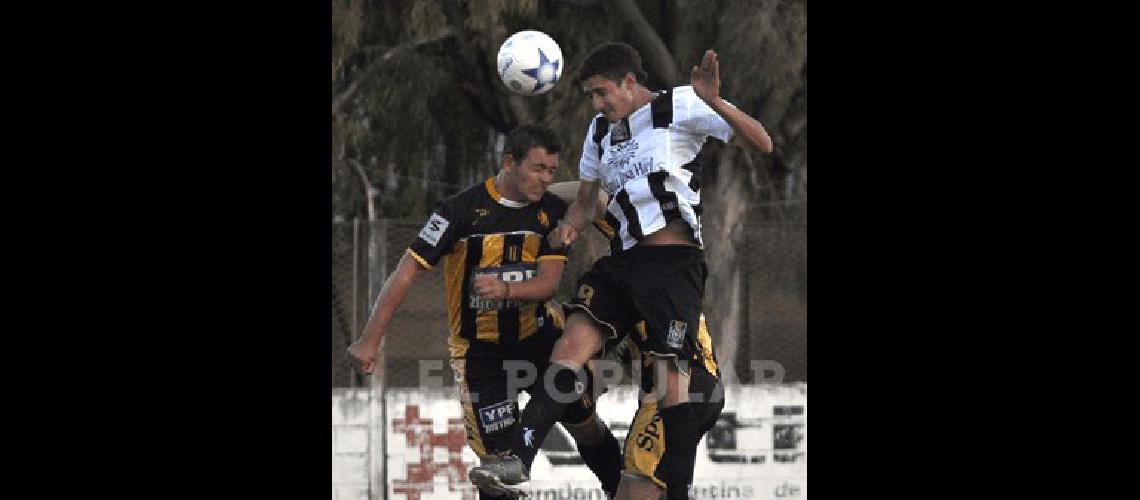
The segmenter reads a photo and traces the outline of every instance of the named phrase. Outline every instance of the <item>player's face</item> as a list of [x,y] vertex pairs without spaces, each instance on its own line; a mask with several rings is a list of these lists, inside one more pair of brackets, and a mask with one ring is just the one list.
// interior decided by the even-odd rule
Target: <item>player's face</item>
[[583,91],[587,93],[590,97],[592,107],[596,112],[603,113],[609,122],[614,123],[628,116],[635,110],[634,78],[628,73],[626,77],[617,82],[598,75],[593,76],[586,80],[582,84]]
[[512,168],[513,177],[515,181],[515,190],[520,201],[536,202],[540,200],[547,189],[554,181],[554,175],[557,168],[558,154],[550,153],[544,148],[536,147],[530,150],[522,162],[514,162]]

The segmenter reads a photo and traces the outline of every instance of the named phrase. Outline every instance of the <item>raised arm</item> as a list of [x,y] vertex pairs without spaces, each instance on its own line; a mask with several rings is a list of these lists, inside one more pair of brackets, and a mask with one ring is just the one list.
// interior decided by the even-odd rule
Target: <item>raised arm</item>
[[371,374],[375,368],[379,349],[381,342],[394,315],[404,300],[412,285],[427,271],[406,251],[395,269],[386,280],[379,294],[360,338],[348,348],[348,352],[360,370],[367,374]]
[[707,49],[700,65],[692,67],[691,76],[691,83],[695,93],[730,125],[738,137],[742,138],[744,143],[765,153],[773,152],[773,144],[769,135],[759,122],[746,113],[730,105],[720,97],[719,63],[715,52]]
[[596,217],[598,210],[599,193],[600,181],[595,180],[593,181],[579,181],[579,186],[576,199],[570,206],[567,212],[566,221],[572,225],[579,233]]
[[548,238],[552,247],[558,248],[562,246],[568,246],[573,243],[584,229],[600,213],[605,210],[605,205],[599,195],[600,181],[583,181],[578,181],[578,189],[574,202],[569,206],[565,219],[550,234]]

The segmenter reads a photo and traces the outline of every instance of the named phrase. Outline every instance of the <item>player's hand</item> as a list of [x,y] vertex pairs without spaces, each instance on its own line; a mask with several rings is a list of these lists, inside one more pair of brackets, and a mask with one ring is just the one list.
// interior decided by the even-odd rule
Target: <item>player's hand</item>
[[563,220],[547,237],[551,248],[559,249],[565,246],[567,247],[573,243],[579,236],[579,231],[573,225]]
[[361,338],[348,347],[347,351],[351,360],[356,368],[365,374],[370,374],[375,370],[378,353],[378,348],[370,343]]
[[706,51],[702,60],[699,66],[694,66],[691,71],[691,84],[695,92],[700,98],[711,106],[715,102],[719,99],[720,80],[719,73],[719,64],[716,53],[711,49]]
[[507,284],[492,274],[480,274],[475,277],[473,285],[473,289],[481,299],[506,299]]

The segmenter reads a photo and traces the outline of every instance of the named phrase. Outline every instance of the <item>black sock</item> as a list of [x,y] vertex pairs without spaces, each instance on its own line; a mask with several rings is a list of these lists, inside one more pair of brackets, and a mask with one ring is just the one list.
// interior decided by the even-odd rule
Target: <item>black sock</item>
[[571,393],[577,392],[579,398],[584,386],[580,390],[575,372],[568,367],[552,362],[547,371],[554,371],[553,388],[557,393],[551,395],[546,386],[546,374],[541,374],[532,392],[532,396],[521,414],[517,433],[513,441],[512,452],[521,459],[528,473],[538,450],[553,426],[562,416],[572,399]]
[[665,448],[665,456],[663,460],[668,462],[665,481],[666,485],[666,499],[671,500],[688,500],[688,488],[691,486],[697,446],[701,437],[695,413],[690,403],[683,403],[659,410],[664,428]]
[[612,431],[595,415],[598,437],[596,441],[589,444],[577,443],[578,450],[588,468],[598,477],[603,489],[611,498],[616,497],[616,491],[620,481],[623,464],[622,450]]

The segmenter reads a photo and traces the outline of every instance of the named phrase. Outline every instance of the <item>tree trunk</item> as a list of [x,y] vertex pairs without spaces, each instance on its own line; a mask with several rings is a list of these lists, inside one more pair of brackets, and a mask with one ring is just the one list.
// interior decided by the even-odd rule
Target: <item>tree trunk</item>
[[607,10],[613,11],[631,25],[630,33],[633,45],[637,47],[642,57],[645,68],[652,76],[658,78],[660,84],[668,88],[679,85],[685,82],[681,73],[678,69],[673,56],[659,35],[646,19],[636,4],[633,0],[616,0],[611,3],[605,3]]
[[736,148],[726,147],[721,150],[716,167],[714,182],[702,190],[702,202],[707,208],[702,218],[703,227],[702,234],[706,249],[706,260],[709,272],[705,290],[706,319],[715,344],[719,363],[722,368],[725,384],[736,383],[736,357],[742,324],[743,275],[737,250],[748,251],[743,245],[748,195],[743,186],[744,173],[736,160]]

